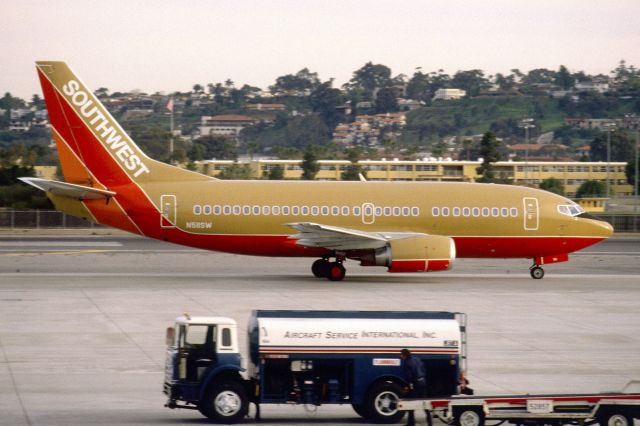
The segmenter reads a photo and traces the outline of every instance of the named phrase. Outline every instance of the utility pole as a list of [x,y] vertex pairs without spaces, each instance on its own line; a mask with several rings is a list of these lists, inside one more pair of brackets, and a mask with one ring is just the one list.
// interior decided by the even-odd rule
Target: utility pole
[[170,112],[170,137],[169,154],[172,155],[174,151],[174,102],[173,97],[171,97],[168,102],[166,107]]
[[520,121],[519,127],[524,128],[525,132],[525,164],[524,168],[525,178],[525,186],[528,186],[528,156],[529,134],[529,129],[535,127],[533,123],[534,119],[530,118],[525,118]]
[[610,197],[610,170],[611,164],[610,166],[611,160],[611,132],[615,130],[615,123],[611,122],[602,124],[604,128],[607,133],[607,154],[606,177],[606,196],[608,200]]

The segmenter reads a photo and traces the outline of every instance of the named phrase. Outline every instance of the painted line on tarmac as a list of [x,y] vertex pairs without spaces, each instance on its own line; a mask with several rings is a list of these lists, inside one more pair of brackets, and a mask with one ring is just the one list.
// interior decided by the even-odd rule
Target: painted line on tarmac
[[609,252],[605,251],[600,251],[602,252],[581,252],[571,253],[568,255],[573,256],[578,256],[599,255],[611,255],[615,256],[624,255],[640,255],[640,251],[613,251]]
[[4,253],[0,254],[0,257],[13,257],[28,256],[51,255],[64,255],[83,254],[87,254],[104,253],[109,251],[107,250],[73,250],[71,251],[49,251],[45,252],[41,251],[33,251],[25,252],[27,251],[18,252],[14,252]]
[[6,246],[17,247],[49,247],[54,246],[58,247],[62,246],[77,247],[120,247],[124,244],[114,241],[110,242],[100,241],[87,242],[75,241],[66,241],[64,242],[52,241],[0,241],[0,247]]

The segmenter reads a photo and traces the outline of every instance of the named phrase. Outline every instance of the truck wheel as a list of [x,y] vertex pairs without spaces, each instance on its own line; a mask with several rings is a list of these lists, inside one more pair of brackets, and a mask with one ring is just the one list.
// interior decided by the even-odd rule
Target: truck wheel
[[462,407],[454,412],[454,418],[456,426],[483,426],[485,421],[483,412],[481,408]]
[[246,414],[248,409],[248,401],[244,387],[240,383],[233,381],[229,381],[213,385],[204,398],[200,411],[211,420],[217,423],[222,423],[229,424],[236,423],[242,420]]
[[403,392],[401,386],[393,382],[383,382],[375,385],[367,392],[364,403],[362,405],[366,418],[376,423],[382,423],[386,424],[398,422],[404,415],[404,412],[398,410],[398,403]]
[[598,423],[602,426],[633,426],[633,421],[631,417],[627,413],[617,410],[613,410],[602,413],[604,414],[598,416]]

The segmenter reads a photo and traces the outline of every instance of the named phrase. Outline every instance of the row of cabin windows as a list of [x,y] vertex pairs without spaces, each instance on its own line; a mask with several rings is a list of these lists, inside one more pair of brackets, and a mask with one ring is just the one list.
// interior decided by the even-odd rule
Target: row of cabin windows
[[504,217],[502,218],[511,217],[518,217],[518,209],[514,207],[509,208],[505,207],[481,207],[432,207],[432,215],[435,217],[441,216],[446,217],[450,216],[459,217],[461,216],[466,217]]
[[195,204],[192,211],[194,215],[282,215],[305,216],[309,215],[316,216],[360,216],[364,214],[366,216],[407,217],[411,216],[416,217],[420,215],[420,211],[419,207],[399,206],[376,206],[369,204],[365,204],[361,206],[290,206],[226,205],[201,205]]

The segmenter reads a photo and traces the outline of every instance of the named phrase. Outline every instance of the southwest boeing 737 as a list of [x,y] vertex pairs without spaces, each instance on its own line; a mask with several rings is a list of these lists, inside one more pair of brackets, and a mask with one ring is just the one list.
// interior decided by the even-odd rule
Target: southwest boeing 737
[[348,259],[359,261],[361,265],[387,267],[389,272],[426,272],[449,270],[456,258],[532,258],[531,277],[538,279],[544,276],[543,264],[568,261],[568,254],[604,240],[613,233],[610,225],[587,214],[575,203],[559,195],[527,187],[476,183],[408,182],[240,181],[220,180],[153,160],[143,153],[100,102],[64,62],[37,62],[37,68],[65,182],[33,178],[21,178],[25,182],[45,191],[58,210],[94,222],[156,239],[198,248],[248,255],[317,257],[311,268],[315,276],[339,282],[345,275],[344,262]]

